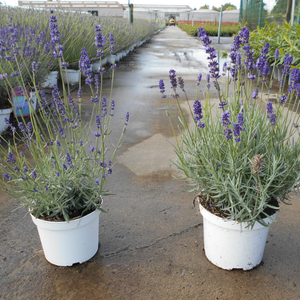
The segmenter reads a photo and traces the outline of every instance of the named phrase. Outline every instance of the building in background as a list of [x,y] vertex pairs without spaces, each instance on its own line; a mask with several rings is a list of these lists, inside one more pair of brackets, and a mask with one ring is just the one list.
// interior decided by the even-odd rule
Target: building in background
[[22,7],[27,7],[45,9],[56,9],[58,8],[66,10],[75,11],[88,12],[94,15],[99,16],[107,16],[118,17],[123,18],[124,14],[124,7],[116,1],[58,1],[18,1],[18,5]]
[[[150,21],[166,21],[173,17],[178,21],[202,21],[219,22],[220,13],[216,11],[207,9],[193,10],[189,5],[162,5],[140,4],[133,4],[133,19],[142,19]],[[18,1],[19,6],[24,7],[28,7],[44,9],[56,9],[58,8],[66,10],[87,12],[97,16],[106,16],[128,18],[129,9],[127,4],[123,5],[116,1]],[[239,10],[223,11],[223,22],[239,22]]]

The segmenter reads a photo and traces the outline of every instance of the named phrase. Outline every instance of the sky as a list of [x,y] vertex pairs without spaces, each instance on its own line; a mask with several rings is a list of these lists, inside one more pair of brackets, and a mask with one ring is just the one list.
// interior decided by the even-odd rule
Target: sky
[[[234,5],[235,5],[238,9],[240,5],[240,0],[212,0],[214,1],[208,0],[130,0],[130,3],[135,4],[158,4],[163,5],[161,4],[172,5],[189,5],[192,9],[197,8],[198,10],[200,6],[204,6],[206,4],[210,5],[210,9],[212,6],[219,7],[227,3],[230,3]],[[18,4],[18,0],[0,0],[1,3],[12,6],[17,6]],[[128,1],[124,0],[115,0],[117,1],[121,4],[128,4]],[[35,0],[30,0],[33,1]],[[74,1],[76,0],[71,0]]]

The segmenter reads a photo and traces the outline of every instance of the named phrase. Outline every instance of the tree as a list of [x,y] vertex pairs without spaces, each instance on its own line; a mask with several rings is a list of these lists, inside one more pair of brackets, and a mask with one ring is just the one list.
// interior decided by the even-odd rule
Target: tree
[[[280,13],[285,15],[287,13],[288,1],[292,2],[291,0],[277,0],[276,3],[276,4],[273,8],[271,12],[273,14],[280,14]],[[297,6],[299,2],[299,0],[296,0],[295,2],[295,6]],[[297,13],[296,9],[295,12]],[[290,5],[291,8],[291,4],[290,4]]]
[[220,12],[221,10],[221,8],[218,8],[214,6],[213,5],[212,10]]
[[230,3],[227,3],[223,5],[223,11],[228,10],[235,10],[238,8],[236,6]]
[[[229,11],[229,10],[236,10],[237,8],[235,6],[229,6],[225,9],[226,11]],[[223,10],[224,10],[224,9]]]
[[205,4],[205,5],[200,7],[200,9],[209,9],[209,5]]
[[236,10],[237,8],[236,6],[230,3],[227,3],[222,6],[218,8],[214,6],[213,6],[212,10],[218,11],[220,12],[222,8],[223,11],[228,10]]

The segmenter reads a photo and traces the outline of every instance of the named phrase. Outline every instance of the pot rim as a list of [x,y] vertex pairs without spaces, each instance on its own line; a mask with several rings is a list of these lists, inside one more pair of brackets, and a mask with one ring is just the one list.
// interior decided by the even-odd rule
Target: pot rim
[[30,213],[30,215],[34,224],[39,227],[46,229],[53,230],[70,230],[87,225],[88,224],[98,217],[101,211],[97,209],[83,217],[82,217],[68,221],[70,222],[64,221],[52,221],[44,220],[37,218]]
[[[258,230],[263,228],[267,228],[273,223],[273,221],[267,217],[262,220],[269,225],[268,227],[262,225],[256,221],[253,227],[249,226],[249,222],[239,222],[236,220],[231,220],[217,216],[210,212],[199,203],[200,212],[205,219],[214,224],[231,230],[236,230],[241,231],[241,230],[245,231],[254,230]],[[275,219],[277,215],[278,210],[276,213],[275,213],[271,216],[274,220]]]
[[12,107],[8,107],[10,108],[2,108],[4,109],[0,108],[0,114],[7,114],[12,112],[13,111]]

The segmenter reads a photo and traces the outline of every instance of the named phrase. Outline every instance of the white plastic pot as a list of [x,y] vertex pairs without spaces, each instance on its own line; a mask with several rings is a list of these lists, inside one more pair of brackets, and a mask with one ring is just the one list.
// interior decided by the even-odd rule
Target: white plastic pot
[[70,82],[68,83],[72,85],[74,84],[78,84],[80,79],[80,72],[79,70],[67,69],[63,69],[63,79],[65,83]]
[[44,88],[52,88],[55,83],[57,86],[58,72],[59,71],[53,71],[51,72],[46,76],[45,81],[40,85]]
[[12,111],[12,108],[9,108],[5,109],[0,109],[0,133],[4,132],[8,127],[8,126],[5,121],[5,118],[10,119],[10,115]]
[[[238,223],[234,221],[230,221],[216,216],[208,211],[199,204],[201,213],[203,217],[204,245],[205,254],[209,261],[220,268],[228,270],[237,269],[250,270],[257,266],[261,263],[263,256],[269,229],[256,222],[253,228],[245,228],[248,223]],[[272,222],[269,218],[264,219],[266,223],[271,224]],[[271,217],[275,218],[276,214]]]
[[101,63],[100,65],[100,60],[98,60],[92,63],[92,70],[94,73],[98,72],[98,71],[100,67],[101,64],[103,68],[103,66],[107,63],[107,58],[103,58],[105,59],[101,59]]
[[93,257],[98,252],[99,236],[99,217],[100,211],[96,210],[84,217],[66,222],[47,221],[36,218],[32,215],[30,216],[37,227],[40,239],[46,260],[52,264],[59,266],[71,266],[76,263],[82,263]]
[[110,64],[114,64],[116,61],[116,55],[109,55],[107,58],[107,62]]

